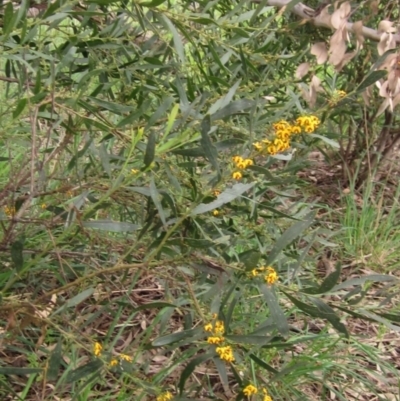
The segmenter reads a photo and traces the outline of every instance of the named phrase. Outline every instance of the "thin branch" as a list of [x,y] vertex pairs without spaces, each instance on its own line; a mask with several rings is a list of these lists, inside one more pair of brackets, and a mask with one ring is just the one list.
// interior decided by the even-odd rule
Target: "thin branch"
[[[7,77],[3,76],[0,76],[0,81],[3,81],[11,83],[20,83],[20,81],[18,79],[14,78]],[[29,86],[34,86],[34,84],[29,82],[25,83]]]
[[[331,16],[324,13],[316,12],[321,10],[315,10],[309,7],[302,3],[298,3],[290,10],[295,14],[313,24],[318,27],[333,29],[333,27],[330,21]],[[376,41],[380,41],[381,35],[378,31],[367,27],[362,26],[362,33],[363,37]],[[291,0],[267,0],[267,5],[273,6],[281,8],[286,7],[293,1]],[[354,33],[354,24],[349,21],[346,25],[347,31]],[[400,34],[393,35],[396,43],[400,43]],[[261,0],[252,0],[256,3],[261,3]]]

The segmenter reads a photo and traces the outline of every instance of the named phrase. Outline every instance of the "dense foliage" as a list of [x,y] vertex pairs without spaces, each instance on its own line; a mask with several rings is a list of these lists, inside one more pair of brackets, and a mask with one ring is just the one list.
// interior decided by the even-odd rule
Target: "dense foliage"
[[[363,371],[363,363],[378,363],[374,352],[350,333],[348,326],[357,321],[379,323],[382,331],[399,330],[397,309],[392,302],[399,281],[385,269],[344,274],[341,262],[326,262],[322,277],[315,268],[318,260],[338,250],[337,233],[321,216],[328,208],[324,199],[314,193],[309,177],[310,151],[317,151],[344,167],[345,183],[353,189],[366,183],[378,163],[356,164],[396,143],[393,97],[384,108],[372,84],[385,80],[392,69],[378,70],[394,53],[390,47],[381,55],[376,43],[367,40],[348,63],[320,61],[313,45],[323,40],[333,48],[332,33],[307,23],[292,12],[296,1],[281,10],[263,1],[166,2],[162,0],[135,2],[99,0],[80,2],[57,0],[51,4],[3,3],[1,10],[1,128],[0,189],[1,224],[0,315],[5,328],[1,333],[0,394],[8,399],[156,399],[244,399],[282,400],[327,399],[357,399],[364,392],[379,397],[391,391],[399,372],[390,362],[379,361],[379,374],[388,378],[384,390]],[[373,25],[392,10],[386,3],[370,18],[365,1],[353,13]],[[384,212],[381,221],[394,219],[396,215]],[[355,364],[353,354],[359,354],[364,362]],[[371,293],[379,302],[366,302]]]

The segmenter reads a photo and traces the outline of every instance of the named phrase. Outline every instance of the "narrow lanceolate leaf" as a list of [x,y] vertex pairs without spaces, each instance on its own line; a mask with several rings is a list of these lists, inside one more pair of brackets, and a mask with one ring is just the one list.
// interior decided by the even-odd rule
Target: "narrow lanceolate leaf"
[[325,279],[321,285],[319,289],[319,293],[325,293],[331,290],[336,284],[340,277],[341,273],[341,265],[338,261],[335,271],[328,275]]
[[226,363],[223,361],[218,357],[217,357],[213,359],[213,361],[216,367],[219,374],[220,380],[224,388],[228,388],[229,385],[228,380],[228,376],[227,372]]
[[57,380],[61,364],[62,356],[62,343],[61,339],[59,339],[56,346],[52,352],[50,356],[47,372],[47,380],[49,381],[53,381]]
[[161,196],[157,189],[154,181],[154,177],[152,177],[150,183],[150,195],[153,201],[153,202],[157,209],[161,220],[165,227],[166,223],[166,218],[161,202]]
[[189,329],[191,330],[187,330],[178,332],[160,337],[156,339],[152,342],[152,346],[157,347],[165,346],[180,341],[184,339],[197,337],[201,330],[197,329]]
[[11,246],[11,258],[15,268],[18,272],[22,269],[24,261],[23,257],[23,253],[24,241],[20,239],[15,241],[14,241]]
[[15,119],[20,116],[20,115],[24,110],[26,106],[27,102],[27,100],[26,98],[22,98],[18,103],[17,106],[13,112],[13,119]]
[[156,140],[156,136],[155,132],[151,131],[148,137],[148,142],[146,148],[144,159],[144,166],[146,167],[150,166],[153,161],[155,156]]
[[320,300],[315,298],[311,299],[316,306],[312,306],[304,303],[296,298],[287,293],[282,291],[294,305],[304,312],[311,316],[328,320],[332,325],[338,332],[343,334],[347,337],[349,337],[347,330],[343,323],[341,323],[339,318],[331,307],[324,303]]
[[182,64],[185,64],[185,60],[184,47],[181,37],[173,23],[163,14],[158,14],[161,23],[172,33],[174,45],[175,49]]
[[126,222],[120,222],[108,220],[98,220],[94,221],[87,221],[82,223],[83,227],[96,229],[105,231],[114,232],[133,232],[139,229],[140,226],[132,223]]
[[276,374],[280,373],[277,370],[255,355],[253,354],[249,354],[250,359],[254,361],[257,365],[266,370],[272,373]]
[[57,310],[53,313],[53,315],[57,314],[63,311],[67,308],[74,307],[78,305],[85,300],[90,297],[94,293],[95,289],[91,287],[83,291],[75,296],[71,298]]
[[159,6],[160,5],[166,1],[167,0],[150,0],[152,1],[141,2],[140,4],[141,6],[150,8]]
[[192,210],[191,214],[194,215],[206,213],[210,211],[220,207],[225,204],[230,202],[239,197],[245,192],[252,188],[256,183],[254,182],[246,184],[240,183],[235,184],[231,187],[222,192],[214,201],[206,204],[202,203],[200,204]]
[[266,264],[268,265],[272,263],[283,249],[287,246],[293,241],[304,231],[311,225],[314,219],[315,212],[311,212],[306,215],[304,220],[297,222],[285,231],[279,239],[277,240],[275,245],[271,251],[268,257]]
[[240,99],[229,104],[211,115],[211,121],[219,120],[244,111],[254,106],[255,102],[256,101],[245,99]]
[[355,91],[356,94],[361,92],[379,80],[387,75],[387,71],[385,70],[381,70],[377,71],[372,71],[357,88]]
[[271,288],[264,284],[261,284],[259,287],[260,291],[263,295],[266,301],[270,311],[272,317],[276,325],[279,332],[285,337],[289,332],[289,328],[286,317],[283,312],[274,293]]
[[128,106],[120,104],[110,102],[96,98],[92,97],[87,98],[93,103],[100,107],[102,109],[110,111],[116,114],[121,115],[125,113],[129,113],[133,111],[135,109],[131,106]]
[[90,375],[95,373],[101,369],[103,365],[103,363],[101,359],[96,359],[70,372],[67,377],[67,383],[72,383],[82,379]]
[[203,120],[201,126],[201,139],[200,143],[203,150],[206,156],[216,170],[219,171],[218,157],[218,153],[216,148],[213,144],[210,138],[209,134],[211,127],[211,122],[209,114]]
[[327,319],[338,332],[343,334],[348,338],[349,338],[349,334],[345,326],[340,320],[340,319],[332,308],[321,300],[317,298],[313,298],[312,300],[313,302],[317,307],[320,317]]
[[312,137],[320,139],[324,142],[330,146],[331,146],[334,148],[339,149],[340,147],[339,143],[336,141],[326,137],[322,135],[314,134],[309,134],[310,137]]
[[336,284],[340,277],[341,271],[341,265],[342,264],[338,263],[335,270],[325,278],[322,284],[318,287],[307,288],[302,290],[303,293],[310,294],[321,294],[329,292]]
[[219,99],[212,105],[207,114],[211,115],[213,114],[222,108],[228,106],[236,92],[240,84],[241,80],[238,80],[230,89],[226,95],[221,99]]
[[250,270],[256,268],[258,264],[261,254],[258,250],[250,249],[252,250],[245,251],[239,254],[238,256],[241,263],[243,263],[246,268],[246,270]]
[[166,128],[164,135],[168,135],[171,131],[176,119],[179,109],[179,104],[175,104],[168,118],[168,120]]
[[27,375],[31,374],[40,373],[44,370],[40,368],[24,368],[12,367],[2,366],[4,367],[0,367],[0,375]]
[[16,21],[17,15],[18,14],[13,12],[13,4],[10,2],[8,2],[5,8],[4,16],[2,20],[3,20],[3,33],[6,38],[13,29]]
[[210,359],[214,356],[214,353],[207,353],[195,358],[190,361],[182,372],[180,378],[178,385],[179,391],[181,395],[183,391],[185,384],[187,380],[191,375],[197,366],[201,365],[201,364]]

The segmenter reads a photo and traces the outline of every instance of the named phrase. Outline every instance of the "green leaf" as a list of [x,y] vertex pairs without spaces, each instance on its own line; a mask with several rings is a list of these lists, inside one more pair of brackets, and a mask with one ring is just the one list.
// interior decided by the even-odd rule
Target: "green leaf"
[[163,117],[163,116],[166,112],[171,106],[174,102],[173,96],[163,97],[161,104],[159,106],[149,119],[144,130],[145,131],[146,131],[152,127],[157,124],[158,120]]
[[13,6],[13,2],[8,2],[5,8],[4,15],[2,19],[3,23],[3,34],[5,38],[10,34],[14,27],[15,21],[16,23],[17,13],[14,13]]
[[219,357],[212,358],[219,374],[220,380],[220,381],[224,387],[228,387],[229,385],[228,375],[227,373],[226,362],[222,361]]
[[216,170],[219,172],[218,153],[210,138],[209,133],[211,129],[211,122],[209,114],[203,120],[201,126],[201,141],[200,141],[202,149],[203,149],[206,156]]
[[96,98],[92,97],[88,97],[90,101],[103,109],[108,110],[116,114],[121,115],[125,113],[133,112],[134,108],[132,106],[128,106],[110,102]]
[[349,338],[349,334],[347,330],[345,324],[341,323],[340,319],[332,308],[321,300],[317,298],[312,298],[312,302],[317,306],[319,317],[322,317],[328,320],[332,325],[338,332],[343,334],[348,338]]
[[211,116],[211,121],[213,121],[225,118],[248,109],[254,106],[256,102],[252,100],[245,99],[242,99],[232,102],[228,105],[217,111],[213,114]]
[[326,293],[332,289],[336,284],[340,277],[341,273],[341,265],[339,261],[336,266],[336,267],[335,271],[328,275],[325,279],[321,285],[319,289],[319,293],[324,294],[322,293]]
[[246,268],[246,270],[251,270],[257,267],[259,261],[261,256],[261,253],[257,250],[251,249],[253,250],[248,250],[243,252],[238,255],[240,262],[243,263]]
[[167,125],[165,130],[164,135],[168,135],[170,132],[174,124],[180,107],[179,104],[175,104],[168,118]]
[[214,25],[219,26],[216,20],[208,18],[202,17],[189,17],[189,20],[197,24],[206,25]]
[[52,352],[49,360],[47,372],[47,380],[49,381],[53,381],[57,380],[59,372],[61,366],[62,356],[62,341],[60,337],[59,339],[56,346]]
[[91,297],[95,290],[94,288],[88,288],[75,296],[72,298],[67,300],[59,309],[52,313],[55,315],[63,311],[68,308],[74,307],[78,305],[88,298]]
[[146,7],[150,8],[159,6],[160,5],[166,1],[167,0],[150,0],[152,1],[142,2],[141,1],[140,5]]
[[302,290],[303,293],[315,295],[316,294],[321,294],[329,292],[336,284],[340,277],[341,271],[341,267],[340,263],[338,263],[335,270],[325,278],[322,284],[318,287],[306,288]]
[[311,212],[306,215],[304,220],[297,222],[285,231],[279,239],[277,240],[275,245],[269,254],[268,259],[267,257],[266,265],[270,265],[276,258],[282,250],[292,242],[304,231],[313,223],[315,212]]
[[269,169],[264,167],[258,166],[253,165],[248,167],[249,170],[265,175],[267,180],[273,182],[276,180],[272,175]]
[[148,141],[144,157],[144,164],[145,168],[146,168],[151,165],[155,157],[156,141],[156,135],[154,131],[150,131],[149,135],[148,136]]
[[290,300],[296,307],[313,317],[320,317],[317,308],[304,303],[282,290],[282,291]]
[[235,184],[231,187],[222,192],[215,200],[211,202],[206,204],[202,203],[197,206],[192,210],[191,215],[196,215],[206,213],[210,211],[220,207],[225,204],[230,202],[239,197],[245,192],[252,188],[256,183],[255,182],[246,184],[240,183]]
[[275,324],[276,324],[278,331],[284,336],[288,335],[289,331],[289,328],[286,317],[283,312],[274,293],[271,288],[264,284],[261,284],[259,287],[260,292],[262,293],[266,301]]
[[390,321],[400,323],[400,316],[399,314],[383,313],[377,313],[377,315],[381,317]]
[[219,110],[227,106],[228,106],[236,92],[240,84],[241,80],[239,79],[229,90],[227,94],[222,98],[217,100],[210,108],[207,113],[208,115],[212,115],[218,111]]
[[381,317],[381,316],[370,311],[364,310],[366,309],[361,309],[360,312],[366,317],[372,320],[373,321],[381,323],[387,327],[389,329],[398,332],[400,332],[400,326],[395,325],[391,324],[388,320]]
[[82,379],[89,375],[95,373],[100,370],[103,366],[103,362],[99,359],[96,359],[72,371],[68,374],[66,379],[67,383],[72,383]]
[[274,368],[261,359],[255,355],[253,354],[249,354],[250,359],[254,361],[257,365],[266,370],[272,373],[277,374],[280,372]]
[[11,259],[17,272],[19,272],[22,270],[24,262],[23,253],[24,243],[24,239],[20,239],[15,241],[14,241],[11,246]]
[[367,275],[357,278],[355,278],[349,279],[337,285],[333,288],[333,291],[336,291],[342,289],[351,287],[357,285],[361,285],[368,281],[375,282],[393,282],[391,281],[399,282],[398,278],[394,276],[387,275],[381,274],[369,274],[371,275]]
[[86,228],[91,228],[105,231],[114,232],[133,232],[141,228],[140,226],[132,223],[126,222],[120,222],[108,220],[98,220],[94,221],[85,221],[81,224]]
[[183,43],[180,35],[175,27],[169,18],[167,18],[165,14],[157,14],[160,21],[165,27],[167,29],[172,33],[174,45],[176,51],[180,60],[180,61],[183,65],[186,63]]
[[295,5],[296,5],[302,1],[303,0],[291,0],[285,7],[284,11],[287,13],[291,12],[291,11]]
[[139,119],[147,110],[151,104],[151,100],[149,99],[145,101],[144,101],[141,107],[137,110],[128,116],[119,121],[116,126],[118,128],[124,127],[125,125],[129,125],[133,123]]
[[196,248],[208,248],[214,246],[215,244],[214,242],[209,240],[203,239],[192,239],[188,238],[184,240],[184,243],[191,247]]
[[135,311],[145,310],[150,309],[156,309],[169,307],[170,308],[175,308],[179,306],[169,303],[159,301],[161,302],[154,302],[141,305],[139,307],[132,309]]
[[18,103],[17,106],[13,112],[13,119],[15,119],[20,116],[20,115],[24,110],[26,106],[27,102],[27,100],[26,98],[22,98]]
[[205,152],[203,148],[197,147],[198,148],[184,149],[177,149],[172,151],[171,153],[180,155],[188,157],[205,157]]
[[271,341],[271,337],[264,336],[250,335],[226,335],[225,337],[229,340],[234,342],[238,344],[248,344],[257,345],[261,346],[267,344]]
[[339,143],[336,141],[326,137],[326,136],[315,134],[307,134],[307,136],[316,138],[320,139],[327,144],[333,147],[334,148],[339,149],[340,147]]
[[43,369],[39,368],[26,368],[10,367],[6,367],[2,366],[4,367],[0,367],[0,374],[5,375],[27,375],[39,373],[43,372]]
[[152,346],[156,347],[160,347],[171,344],[175,343],[184,339],[186,339],[191,338],[195,336],[198,337],[199,334],[202,333],[202,329],[197,328],[195,329],[186,330],[163,336],[156,339],[152,342]]
[[250,37],[249,33],[244,30],[244,29],[237,27],[232,27],[232,31],[234,32],[241,37],[246,38],[250,38]]
[[311,306],[304,303],[287,293],[282,291],[290,300],[294,305],[304,312],[314,317],[321,318],[328,320],[337,331],[344,334],[348,339],[349,335],[346,328],[340,321],[339,317],[337,316],[332,308],[318,299],[314,298],[312,300],[318,307]]
[[153,201],[153,202],[157,209],[160,216],[160,218],[164,226],[166,226],[166,216],[161,203],[161,196],[156,187],[154,180],[154,176],[152,176],[150,182],[150,195]]
[[184,369],[181,374],[178,385],[180,395],[183,391],[187,380],[191,375],[194,371],[196,367],[200,365],[204,362],[210,359],[214,356],[214,353],[208,353],[201,355],[191,360]]
[[387,71],[383,70],[378,70],[380,71],[372,71],[356,89],[354,94],[357,94],[363,91],[370,86],[376,82],[380,79],[385,77],[386,75],[387,77]]

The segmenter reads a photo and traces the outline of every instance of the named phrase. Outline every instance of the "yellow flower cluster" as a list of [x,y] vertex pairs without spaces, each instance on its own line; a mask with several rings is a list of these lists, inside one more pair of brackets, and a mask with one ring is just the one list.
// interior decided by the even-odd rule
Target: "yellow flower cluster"
[[[243,394],[247,397],[250,397],[258,393],[258,391],[257,387],[252,384],[248,384],[243,390]],[[264,401],[272,401],[272,399],[269,395],[267,390],[264,388],[262,389],[264,395],[263,400]]]
[[93,346],[93,354],[97,357],[99,357],[101,354],[103,349],[102,345],[98,342],[95,342]]
[[[204,326],[204,330],[212,334],[212,335],[207,338],[207,343],[214,345],[222,345],[218,347],[217,346],[216,351],[220,358],[228,362],[233,362],[235,359],[233,353],[232,347],[228,345],[222,346],[225,340],[223,336],[225,329],[223,321],[217,320],[213,323],[208,323]],[[216,317],[214,314],[213,318],[215,319]]]
[[264,393],[263,401],[272,401],[272,399],[269,394],[267,390],[264,387],[263,390],[263,395]]
[[[103,351],[103,347],[100,342],[95,342],[93,346],[93,353],[96,357],[100,357]],[[128,362],[132,362],[133,360],[134,359],[130,356],[125,354],[119,354],[118,357],[120,360],[124,360]],[[118,360],[117,358],[113,358],[110,362],[110,367],[114,367],[114,366],[118,365]]]
[[220,358],[220,359],[224,360],[228,362],[234,362],[235,358],[234,359],[233,351],[231,346],[227,345],[227,346],[216,347],[216,351]]
[[6,216],[10,217],[14,216],[16,212],[16,208],[14,207],[12,207],[4,206],[4,212],[6,215]]
[[279,277],[275,269],[270,266],[266,267],[262,267],[258,268],[252,270],[250,274],[251,277],[256,277],[261,276],[263,275],[265,280],[267,284],[271,285],[275,283],[279,278]]
[[[117,357],[119,357],[121,361],[124,360],[130,363],[134,360],[133,359],[131,356],[125,354],[121,354]],[[112,367],[117,366],[119,362],[117,358],[113,358],[110,362],[110,367]]]
[[[248,167],[253,165],[254,164],[252,160],[250,159],[244,159],[240,156],[234,156],[232,159],[235,164],[237,169],[242,170],[246,169]],[[237,180],[239,180],[241,179],[243,175],[242,175],[241,171],[235,171],[232,175],[233,178]]]
[[254,394],[257,394],[258,390],[254,385],[250,384],[248,384],[243,390],[243,394],[247,397],[249,397]]
[[214,323],[209,323],[204,326],[204,330],[207,332],[209,332],[215,335],[220,335],[224,334],[225,330],[224,324],[223,321],[218,320],[213,324]]
[[304,116],[297,118],[294,124],[290,124],[288,121],[284,120],[279,121],[273,124],[274,134],[275,132],[275,138],[271,140],[267,139],[253,143],[255,150],[260,153],[274,155],[285,151],[290,148],[290,141],[292,136],[304,132],[310,133],[315,131],[316,127],[317,129],[321,121],[315,116]]
[[303,116],[298,118],[297,118],[296,122],[298,126],[300,126],[305,132],[310,133],[314,132],[319,126],[320,125],[320,121],[318,117],[314,116]]
[[173,395],[168,391],[163,393],[158,396],[157,395],[156,401],[168,401],[172,399],[173,397]]
[[329,105],[332,106],[336,105],[339,101],[343,99],[347,94],[345,91],[341,90],[335,90],[332,94],[330,99],[328,102]]

